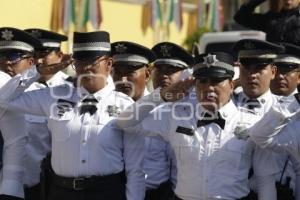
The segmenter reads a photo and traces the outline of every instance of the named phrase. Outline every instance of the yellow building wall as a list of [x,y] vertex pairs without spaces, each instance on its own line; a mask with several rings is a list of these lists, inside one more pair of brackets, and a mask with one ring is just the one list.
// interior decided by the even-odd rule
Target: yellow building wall
[[[110,32],[112,42],[122,40],[132,41],[146,46],[151,47],[155,44],[155,35],[152,29],[149,28],[145,34],[142,33],[141,26],[142,6],[137,4],[132,4],[110,1],[106,0],[102,0],[103,22],[100,29]],[[51,16],[52,0],[0,0],[0,27],[7,26],[23,29],[28,28],[37,28],[50,29],[50,20]],[[170,36],[168,40],[180,44],[183,42],[187,32],[187,15],[185,12],[184,17],[184,26],[180,33],[173,22],[170,28]]]

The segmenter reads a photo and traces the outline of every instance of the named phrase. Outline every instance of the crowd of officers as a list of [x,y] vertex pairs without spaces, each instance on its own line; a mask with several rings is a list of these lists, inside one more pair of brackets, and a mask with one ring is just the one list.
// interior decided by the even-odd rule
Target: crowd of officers
[[[0,182],[0,199],[53,200],[69,199],[80,200],[253,200],[283,200],[300,199],[300,144],[298,111],[300,99],[297,89],[300,79],[300,47],[287,43],[274,43],[252,39],[244,39],[235,44],[233,50],[238,56],[237,60],[225,52],[210,52],[206,54],[192,55],[180,46],[170,42],[159,43],[150,49],[142,45],[127,41],[110,42],[109,33],[104,31],[73,33],[73,55],[62,54],[61,43],[68,40],[67,36],[41,29],[32,29],[22,30],[10,27],[1,27],[0,35],[0,127],[3,143]],[[71,65],[77,73],[75,77],[67,76],[62,70]],[[234,75],[239,70],[239,76]]]

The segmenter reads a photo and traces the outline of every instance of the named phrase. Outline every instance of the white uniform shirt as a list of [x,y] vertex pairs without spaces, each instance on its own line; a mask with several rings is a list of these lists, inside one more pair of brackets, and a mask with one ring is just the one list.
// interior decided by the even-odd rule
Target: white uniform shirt
[[[251,166],[252,156],[254,152],[255,144],[248,140],[238,139],[234,134],[238,123],[243,126],[248,124],[250,120],[254,121],[252,114],[250,119],[248,114],[239,112],[233,102],[231,101],[218,111],[226,121],[225,130],[221,129],[217,124],[213,123],[198,128],[196,127],[197,121],[193,111],[191,111],[189,106],[172,104],[174,107],[168,105],[161,107],[162,111],[158,109],[153,112],[149,113],[155,105],[154,101],[155,93],[150,96],[142,99],[125,112],[121,113],[117,123],[121,127],[126,130],[139,133],[143,132],[148,135],[159,135],[167,141],[169,141],[175,152],[177,163],[177,183],[175,191],[176,195],[181,198],[187,200],[230,199],[237,199],[248,195],[249,191],[248,178],[248,173]],[[135,118],[128,120],[122,120],[122,118],[132,114],[132,109],[139,114],[140,118]],[[152,106],[140,106],[145,102],[148,104],[152,102]],[[179,127],[187,133],[185,134],[179,132]],[[200,114],[204,111],[201,107]],[[170,108],[174,108],[172,113]]]
[[[47,117],[25,114],[26,125],[29,137],[28,138],[28,144],[26,145],[27,157],[24,164],[25,168],[25,172],[24,185],[27,187],[32,187],[40,182],[41,163],[42,159],[46,156],[47,153],[51,151],[51,134],[48,128],[47,123]],[[64,84],[68,83],[66,80],[69,76],[64,73],[60,71],[55,74],[48,80],[46,82],[47,86],[38,82],[34,82],[26,91],[31,91],[41,89],[48,87],[53,87]],[[70,81],[69,84],[73,84]]]
[[[275,182],[275,177],[276,173],[280,173],[280,170],[278,165],[277,164],[276,157],[275,153],[257,147],[255,151],[261,151],[261,153],[259,153],[255,154],[254,159],[253,157],[255,163],[262,163],[259,161],[265,160],[269,160],[269,162],[265,162],[264,164],[255,164],[253,167],[254,171],[259,172],[263,172],[263,173],[259,175],[263,176],[268,177],[270,183],[265,185],[267,186],[262,189],[267,192],[261,192],[264,193],[268,193],[274,196],[270,199],[276,199],[276,194],[275,187],[272,182]],[[269,90],[257,98],[258,102],[259,100],[260,107],[253,108],[253,111],[259,118],[260,119],[268,112],[273,105],[277,103],[277,98],[276,96],[272,94],[270,90]],[[250,98],[243,92],[241,92],[235,95],[235,102],[238,107],[240,107],[247,108],[248,104],[247,102]],[[251,182],[251,188],[256,191],[258,190],[257,186],[258,184],[256,178],[258,177],[254,176],[251,179],[250,184]],[[263,199],[266,197],[260,197]],[[261,169],[256,169],[259,167]]]
[[[159,185],[169,180],[170,180],[175,188],[176,182],[176,178],[177,172],[175,155],[173,150],[169,143],[165,141],[160,137],[145,137],[145,145],[144,154],[143,169],[145,173],[145,179],[146,189],[155,189],[159,187]],[[149,95],[149,90],[148,92],[147,87],[144,92],[144,96]]]
[[[26,153],[25,148],[27,135],[25,125],[24,116],[25,115],[10,111],[3,110],[5,109],[0,109],[0,129],[4,140],[3,155],[3,167],[0,173],[0,194],[4,194],[24,198],[23,185],[24,167],[24,162],[26,157]],[[0,71],[0,88],[9,80],[10,80],[10,76],[5,73]]]
[[[9,109],[47,117],[48,125],[52,138],[52,157],[51,161],[54,172],[58,175],[66,177],[89,177],[93,175],[107,175],[119,173],[124,169],[124,164],[127,178],[126,189],[126,193],[127,199],[140,200],[144,198],[144,174],[136,166],[143,157],[141,143],[135,137],[125,134],[115,126],[114,119],[118,113],[134,102],[124,94],[111,90],[114,88],[108,85],[93,95],[99,102],[97,105],[97,112],[92,116],[88,113],[80,115],[79,108],[81,101],[89,93],[83,88],[74,88],[67,85],[60,86],[27,92],[18,97],[6,104],[12,92],[4,93],[8,96],[1,96],[2,106],[6,105]],[[30,81],[19,82],[17,77],[6,86],[19,92],[19,87],[24,87],[24,82],[29,83]]]
[[[284,151],[280,153],[279,152],[276,154],[277,158],[277,163],[281,171],[276,175],[276,181],[280,181],[281,176],[283,175],[282,180],[282,184],[286,184],[286,178],[291,177],[290,188],[292,188],[294,192],[297,196],[296,200],[300,200],[300,162],[297,161],[293,156],[288,154],[288,153]],[[299,103],[295,97],[295,94],[298,92],[295,90],[291,95],[287,96],[277,96],[278,100],[279,105],[280,104],[282,108],[285,108],[285,111],[289,112],[291,114],[296,112],[299,108]],[[283,173],[284,166],[287,161],[287,165],[285,170]]]

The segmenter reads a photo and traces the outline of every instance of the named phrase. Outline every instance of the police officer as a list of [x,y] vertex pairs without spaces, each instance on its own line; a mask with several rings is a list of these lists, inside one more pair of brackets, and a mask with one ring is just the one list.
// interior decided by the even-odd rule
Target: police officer
[[[146,87],[147,82],[150,77],[149,64],[153,62],[155,58],[154,53],[149,49],[141,45],[132,42],[120,41],[112,44],[112,53],[114,62],[113,67],[113,78],[116,85],[116,90],[118,90],[133,97],[136,102],[141,97],[148,94]],[[167,182],[170,175],[170,167],[168,155],[168,150],[164,142],[160,140],[157,142],[146,137],[141,143],[145,145],[144,149],[145,153],[142,167],[145,173],[146,189],[145,199],[148,200],[152,199],[155,200],[163,199],[165,200],[169,198],[168,196],[171,191],[171,185]],[[151,188],[151,184],[155,186],[155,190]],[[158,177],[154,177],[155,174]],[[164,180],[166,175],[166,180]]]
[[[27,135],[25,125],[24,116],[15,112],[8,111],[1,109],[0,127],[3,139],[4,139],[3,154],[3,166],[1,170],[0,185],[0,199],[24,199],[23,183],[24,167],[24,162],[26,158],[26,153],[25,148]],[[0,30],[1,37],[0,38],[0,65],[1,87],[15,75],[23,72],[34,64],[33,54],[35,48],[39,46],[40,42],[25,32],[16,28],[2,27]]]
[[[169,143],[163,140],[159,137],[146,137],[145,144],[146,149],[145,150],[144,170],[146,174],[146,199],[150,200],[158,199],[156,200],[171,199],[174,195],[173,189],[174,191],[176,184],[176,174],[177,176],[176,161],[174,152]],[[157,58],[153,64],[152,77],[153,87],[154,89],[161,88],[166,88],[182,79],[187,78],[189,74],[188,71],[193,62],[193,58],[186,50],[174,43],[168,42],[161,42],[152,47],[152,51],[156,54]]]
[[254,13],[255,8],[266,0],[250,0],[250,1],[242,5],[235,15],[234,18],[236,22],[242,25],[252,29],[259,30],[266,32],[266,37],[267,41],[276,42],[286,42],[298,45],[300,45],[300,39],[299,35],[300,31],[299,26],[300,13],[299,0],[282,0],[282,10],[278,13],[272,11],[262,14]]
[[[107,78],[111,71],[112,63],[109,33],[102,31],[82,33],[74,32],[73,58],[77,76],[76,88],[65,85],[27,92],[12,101],[7,105],[10,109],[17,110],[37,115],[43,115],[47,117],[49,129],[52,137],[52,154],[51,163],[53,170],[51,177],[49,194],[47,200],[68,198],[73,199],[114,199],[118,200],[129,199],[143,199],[144,189],[144,178],[141,170],[136,170],[135,163],[130,163],[128,159],[132,155],[138,162],[140,149],[135,149],[135,144],[114,125],[114,119],[120,111],[132,103],[131,99],[121,93],[115,92],[107,83]],[[22,79],[20,84],[16,79],[5,85],[9,88],[13,88],[17,85],[27,84],[26,80]],[[3,102],[7,97],[1,96]]]
[[149,64],[153,62],[155,58],[154,53],[148,48],[138,44],[132,42],[124,41],[119,41],[112,44],[113,66],[113,79],[116,86],[116,90],[124,93],[131,97],[135,102],[143,96],[149,93],[147,90],[146,85],[150,77]]
[[[177,183],[175,191],[176,199],[183,199],[187,200],[198,199],[243,199],[249,194],[248,172],[251,165],[251,159],[255,145],[240,133],[238,126],[246,126],[250,119],[256,116],[246,112],[240,112],[230,98],[233,91],[233,82],[232,80],[234,73],[232,57],[225,53],[211,53],[197,56],[194,68],[194,76],[196,81],[190,78],[179,82],[165,89],[155,91],[134,104],[120,115],[117,122],[119,126],[131,133],[139,133],[143,131],[149,135],[158,135],[167,141],[169,141],[175,152],[177,163]],[[195,83],[197,99],[187,99],[173,103],[168,103],[162,106],[158,109],[152,110],[148,103],[158,104],[163,103],[162,98],[171,101],[178,99],[178,93],[184,93]],[[263,182],[258,186],[263,188]],[[126,118],[133,115],[130,119]]]
[[[281,44],[285,47],[284,53],[279,55],[274,61],[274,63],[277,67],[277,71],[275,77],[271,82],[270,88],[272,93],[278,95],[279,103],[286,107],[286,109],[291,113],[296,112],[299,107],[298,97],[297,90],[297,86],[299,83],[300,73],[299,71],[300,61],[299,57],[300,49],[299,47],[288,43]],[[277,191],[278,199],[285,199],[292,198],[293,192],[298,195],[298,200],[300,197],[300,191],[296,191],[300,189],[299,185],[300,183],[300,163],[296,161],[291,155],[286,154],[286,152],[278,153],[277,162],[280,169],[282,169],[280,173],[278,173],[276,177],[277,185]]]
[[[270,82],[275,78],[276,68],[273,62],[277,55],[284,51],[284,47],[268,42],[252,39],[245,39],[235,43],[234,50],[237,52],[240,65],[240,80],[243,91],[235,95],[235,100],[238,107],[251,109],[260,119],[277,101],[276,96],[271,94],[270,87]],[[273,157],[273,162],[269,162],[269,167],[263,166],[264,170],[269,169],[262,174],[268,181],[267,187],[262,189],[269,191],[269,195],[273,195],[272,199],[276,199],[276,193],[274,185],[275,179],[275,174],[281,170],[277,168],[276,161],[276,156],[262,149],[257,149],[257,151],[262,151],[266,153],[256,154],[269,157]],[[257,189],[256,176],[251,176],[251,180],[252,188],[255,192]],[[254,159],[261,160],[264,158],[256,157]],[[252,167],[255,168],[259,166],[255,165]],[[263,199],[266,197],[258,197]]]
[[[25,199],[32,200],[39,200],[41,192],[40,189],[40,184],[41,162],[42,160],[51,149],[51,143],[50,132],[47,125],[47,118],[45,117],[38,116],[26,114],[25,117],[29,139],[26,149],[28,155],[25,161],[25,178],[24,182],[25,190]],[[63,56],[64,56],[61,50],[61,43],[69,39],[66,36],[53,32],[41,29],[26,29],[25,31],[41,41],[42,47],[35,50],[35,58],[37,67],[46,67],[49,65],[54,65],[62,62]],[[67,83],[69,76],[59,70],[56,74],[48,74],[41,76],[39,80],[31,85],[26,91],[30,91],[40,89],[47,87],[52,87]]]

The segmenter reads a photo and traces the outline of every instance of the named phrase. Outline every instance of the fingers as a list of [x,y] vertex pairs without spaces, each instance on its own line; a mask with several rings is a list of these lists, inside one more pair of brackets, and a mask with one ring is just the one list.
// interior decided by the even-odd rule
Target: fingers
[[169,87],[161,89],[161,95],[164,101],[169,102],[174,102],[178,100],[183,98],[189,94],[188,90],[194,85],[195,81],[193,77],[188,77],[187,79],[183,80],[180,81],[174,84]]

